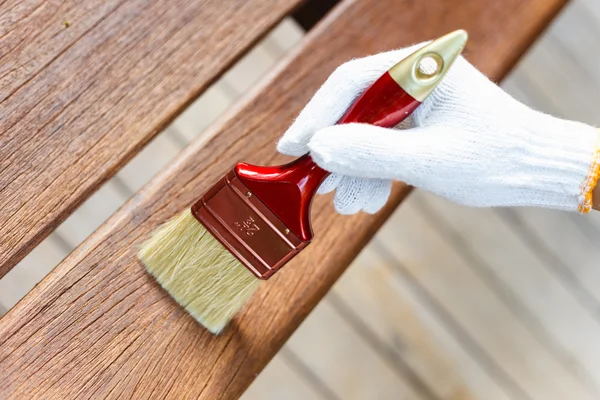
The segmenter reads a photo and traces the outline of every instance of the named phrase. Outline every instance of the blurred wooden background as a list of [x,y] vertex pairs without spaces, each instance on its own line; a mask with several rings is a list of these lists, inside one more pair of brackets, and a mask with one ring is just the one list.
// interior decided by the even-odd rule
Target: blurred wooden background
[[[424,192],[415,192],[390,220],[244,395],[244,400],[259,399],[600,399],[600,218],[600,214],[582,216],[544,210],[522,209],[477,210],[456,206]],[[97,192],[0,282],[0,314],[9,309],[56,265],[174,157],[302,40],[304,32],[296,22],[287,18],[111,180]],[[596,0],[573,0],[502,86],[523,102],[542,111],[600,126],[600,2]]]

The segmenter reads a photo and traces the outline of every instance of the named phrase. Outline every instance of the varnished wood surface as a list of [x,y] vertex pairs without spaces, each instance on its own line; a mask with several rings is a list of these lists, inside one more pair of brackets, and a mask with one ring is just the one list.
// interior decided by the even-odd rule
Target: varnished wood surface
[[0,279],[0,302],[5,310],[9,309],[30,290],[63,259],[101,225],[138,190],[151,180],[154,176],[175,159],[178,155],[193,139],[203,136],[207,128],[241,96],[274,66],[276,62],[298,45],[304,35],[304,31],[288,16],[241,58],[219,79],[214,83],[182,113],[162,132],[149,143],[112,178],[79,206],[61,225],[20,262],[6,275]]
[[185,0],[85,0],[52,1],[38,0],[10,0],[0,2],[0,210],[0,278],[63,220],[104,181],[110,177],[147,142],[162,129],[244,51],[297,4],[299,0],[254,0],[250,1],[220,0],[189,1]]
[[[273,162],[273,142],[312,93],[337,64],[353,56],[363,55],[433,37],[457,27],[464,27],[472,33],[468,58],[496,80],[504,75],[545,24],[560,7],[562,2],[533,1],[493,6],[484,1],[464,1],[459,8],[442,1],[411,5],[408,10],[405,3],[361,0],[342,4],[308,39],[299,56],[279,75],[279,79],[241,110],[230,112],[237,117],[224,124],[207,143],[195,142],[175,164],[143,190],[62,264],[3,319],[0,328],[0,365],[7,376],[0,393],[20,397],[42,396],[59,398],[80,396],[131,397],[173,397],[234,398],[244,389],[321,297],[406,192],[404,188],[397,187],[391,204],[375,218],[362,215],[350,218],[334,215],[327,198],[319,199],[314,210],[318,240],[297,260],[261,289],[248,308],[222,337],[213,337],[200,328],[163,293],[145,273],[135,258],[135,246],[159,223],[188,205],[238,158],[250,161]],[[389,35],[401,26],[403,34]]]

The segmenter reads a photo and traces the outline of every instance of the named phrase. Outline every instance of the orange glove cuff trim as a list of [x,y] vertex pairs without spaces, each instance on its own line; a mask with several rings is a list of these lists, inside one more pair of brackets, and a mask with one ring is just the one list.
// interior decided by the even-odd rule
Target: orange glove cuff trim
[[594,151],[593,160],[586,178],[581,186],[581,202],[577,210],[582,213],[588,213],[592,208],[594,203],[593,198],[593,193],[598,183],[600,176],[600,128],[598,131],[598,140]]

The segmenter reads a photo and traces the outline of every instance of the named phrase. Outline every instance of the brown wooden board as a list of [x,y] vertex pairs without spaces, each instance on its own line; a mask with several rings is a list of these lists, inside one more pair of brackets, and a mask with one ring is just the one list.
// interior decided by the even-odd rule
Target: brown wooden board
[[0,278],[6,273],[95,190],[160,131],[246,49],[298,4],[301,0],[155,0],[77,0],[57,1],[35,0],[0,0]]
[[0,321],[0,398],[175,398],[232,399],[241,394],[330,287],[410,189],[397,184],[386,207],[376,215],[339,216],[333,212],[330,196],[319,197],[312,208],[316,240],[300,256],[261,287],[246,309],[221,336],[211,335],[186,314],[145,272],[135,255],[137,247],[159,224],[187,207],[238,160],[267,164],[283,160],[275,153],[275,141],[318,87],[338,64],[348,59],[433,38],[456,28],[466,28],[471,34],[466,56],[494,80],[504,76],[566,1],[560,0],[508,0],[501,2],[478,0],[411,2],[389,0],[350,0],[342,2],[308,35],[300,49],[278,69],[240,105],[214,126],[209,140],[194,142],[174,163],[139,192]]

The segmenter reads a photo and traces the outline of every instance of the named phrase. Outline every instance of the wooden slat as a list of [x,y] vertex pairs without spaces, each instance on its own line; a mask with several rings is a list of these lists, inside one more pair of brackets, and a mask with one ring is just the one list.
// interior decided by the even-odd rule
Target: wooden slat
[[585,231],[579,228],[573,216],[555,211],[540,209],[531,209],[527,210],[501,210],[500,215],[514,226],[522,240],[535,249],[541,259],[549,270],[561,279],[577,300],[584,307],[600,322],[600,293],[598,293],[598,287],[600,283],[600,275],[598,257],[600,257],[600,250],[597,245],[600,234],[586,235]]
[[241,399],[244,400],[330,400],[322,395],[304,381],[295,372],[282,357],[275,357],[266,367],[263,371],[261,377],[265,375],[270,379],[260,379],[250,386]]
[[[151,141],[110,180],[79,206],[50,236],[40,243],[32,253],[37,253],[36,257],[29,259],[25,257],[6,275],[0,279],[0,286],[8,289],[3,291],[0,287],[0,302],[6,310],[13,306],[19,300],[69,253],[80,244],[137,191],[147,183],[168,164],[195,138],[203,134],[206,128],[213,122],[243,94],[240,88],[233,86],[231,81],[221,79],[216,82],[180,114],[171,125]],[[300,42],[305,33],[288,16],[256,45],[269,51],[268,61],[275,65],[275,58],[280,58]],[[60,259],[44,257],[43,253],[34,251],[48,242],[62,243],[60,250],[65,254]],[[236,64],[252,68],[257,64],[252,58],[257,59],[256,51],[245,54]],[[234,67],[229,75],[230,79],[256,78]],[[45,271],[44,275],[30,274],[33,258],[36,269]],[[264,67],[264,62],[259,64]]]
[[245,50],[295,6],[301,0],[200,0],[196,1],[180,0],[76,0],[60,1],[32,0],[8,0],[0,3],[0,210],[0,278],[102,183],[111,176],[151,138],[163,128]]
[[468,338],[482,363],[500,379],[515,398],[542,399],[563,399],[571,396],[578,399],[595,399],[570,367],[560,362],[541,342],[538,336],[526,328],[514,314],[508,304],[501,301],[477,272],[477,266],[471,266],[469,260],[439,234],[435,229],[435,217],[426,218],[427,212],[421,209],[420,202],[407,202],[382,230],[378,238],[393,257],[398,259],[403,275],[416,286],[430,304],[434,304],[440,315],[448,321],[461,336]]
[[329,302],[323,301],[316,307],[311,315],[302,325],[298,334],[292,336],[286,344],[286,349],[292,350],[303,363],[328,386],[330,392],[338,399],[350,400],[371,399],[393,399],[397,398],[409,400],[424,399],[429,398],[411,385],[409,377],[400,374],[378,355],[351,325],[340,316]]
[[296,55],[245,103],[214,129],[211,139],[194,142],[175,163],[144,188],[2,319],[0,327],[0,368],[5,376],[0,382],[0,396],[12,398],[132,397],[139,398],[236,398],[277,351],[409,190],[406,186],[396,185],[387,206],[375,216],[363,214],[347,218],[334,213],[329,195],[319,198],[312,207],[316,240],[307,250],[261,288],[244,311],[221,336],[214,336],[198,326],[144,271],[134,254],[140,243],[159,224],[188,206],[239,159],[260,163],[279,162],[283,157],[274,157],[274,143],[316,89],[336,66],[347,59],[432,38],[459,27],[470,30],[469,59],[495,80],[504,76],[522,53],[564,4],[562,0],[514,0],[499,2],[480,0],[405,2],[390,0],[349,0],[341,3],[306,39]]
[[[544,257],[540,257],[517,232],[511,230],[512,224],[509,218],[492,210],[475,209],[459,206],[437,197],[423,193],[418,193],[418,203],[424,213],[437,222],[439,231],[445,235],[446,239],[468,259],[471,266],[511,309],[560,362],[568,366],[570,372],[600,397],[600,343],[596,340],[600,335],[600,324],[598,318],[566,287],[565,282],[550,271]],[[573,240],[563,239],[568,246],[582,237],[577,236],[568,220],[562,218],[566,213],[544,213],[545,221],[554,221],[557,225],[554,230],[551,226],[544,226],[542,219],[537,220],[547,236],[555,236],[560,231],[566,231]],[[583,241],[589,253],[598,259],[599,254],[592,243]],[[574,265],[582,265],[577,257],[570,257]]]
[[[362,335],[394,369],[409,377],[412,384],[426,394],[425,398],[464,400],[471,399],[508,399],[496,382],[487,375],[471,356],[470,358],[457,342],[451,338],[447,328],[436,319],[423,303],[418,301],[409,285],[399,280],[394,267],[396,262],[391,262],[383,256],[378,242],[371,243],[361,253],[332,289],[323,302],[331,302],[335,307]],[[303,333],[303,324],[295,335]],[[355,363],[362,363],[358,358]]]

